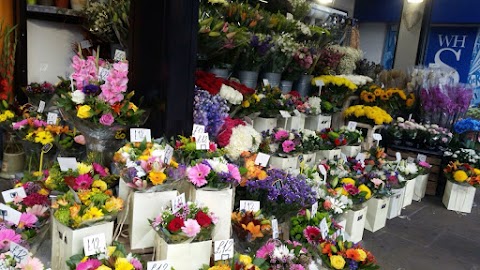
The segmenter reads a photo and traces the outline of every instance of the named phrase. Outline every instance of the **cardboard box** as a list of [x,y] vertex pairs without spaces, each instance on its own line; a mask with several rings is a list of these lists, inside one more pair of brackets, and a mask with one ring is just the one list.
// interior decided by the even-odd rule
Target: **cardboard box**
[[407,181],[405,187],[405,191],[402,207],[405,207],[411,205],[414,193],[416,182],[416,178]]
[[346,235],[346,240],[356,243],[360,242],[363,238],[363,234],[365,226],[366,219],[368,207],[365,204],[361,209],[357,210],[350,210],[346,211],[343,215],[345,217],[346,223],[345,229]]
[[392,219],[400,215],[402,210],[404,194],[405,194],[405,187],[404,187],[400,189],[393,189],[392,191],[393,195],[390,197],[390,201],[388,209],[387,217],[388,219]]
[[421,199],[425,197],[426,190],[428,181],[429,174],[424,174],[426,175],[421,175],[417,176],[417,178],[415,184],[413,199],[413,200],[417,201],[421,201]]
[[288,130],[300,130],[304,129],[305,125],[305,115],[302,115],[298,116],[294,116],[287,118],[280,117],[277,123],[277,127],[280,128]]
[[271,156],[268,163],[271,167],[284,170],[287,169],[296,169],[298,166],[298,156],[282,157],[275,156]]
[[330,128],[332,120],[332,116],[330,115],[314,115],[316,116],[310,115],[312,116],[307,116],[305,120],[305,129],[307,129],[317,131],[321,131],[324,129]]
[[471,213],[476,191],[476,187],[460,185],[447,180],[445,190],[442,201],[445,206],[449,210],[466,213]]
[[367,216],[365,225],[365,229],[371,232],[375,232],[385,227],[390,202],[390,198],[384,198],[380,199],[376,198],[372,198],[367,201]]
[[184,270],[201,269],[204,264],[210,264],[210,257],[212,253],[212,241],[207,241],[190,243],[180,244],[168,244],[155,232],[155,260],[167,260],[171,266],[176,270]]

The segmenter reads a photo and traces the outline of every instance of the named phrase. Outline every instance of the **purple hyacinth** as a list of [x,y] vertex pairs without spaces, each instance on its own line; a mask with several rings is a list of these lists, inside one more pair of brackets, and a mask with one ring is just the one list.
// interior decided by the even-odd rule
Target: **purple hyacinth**
[[205,125],[205,130],[209,135],[210,137],[215,138],[224,122],[224,120],[228,115],[229,108],[226,101],[218,95],[212,96],[206,91],[199,89],[197,86],[195,89],[194,106],[193,119],[196,124]]

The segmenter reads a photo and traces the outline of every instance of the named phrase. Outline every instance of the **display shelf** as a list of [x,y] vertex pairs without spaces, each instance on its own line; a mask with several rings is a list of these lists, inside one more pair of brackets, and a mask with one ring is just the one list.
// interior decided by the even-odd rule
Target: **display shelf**
[[76,11],[72,9],[63,8],[59,8],[54,6],[32,5],[27,5],[26,10],[27,8],[27,19],[35,19],[51,21],[67,23],[74,24],[79,24],[83,22],[84,18],[79,11]]
[[443,151],[436,151],[424,149],[420,149],[418,148],[405,146],[392,144],[388,144],[388,146],[387,147],[392,149],[404,151],[414,152],[422,154],[429,156],[433,156],[442,157],[443,155]]

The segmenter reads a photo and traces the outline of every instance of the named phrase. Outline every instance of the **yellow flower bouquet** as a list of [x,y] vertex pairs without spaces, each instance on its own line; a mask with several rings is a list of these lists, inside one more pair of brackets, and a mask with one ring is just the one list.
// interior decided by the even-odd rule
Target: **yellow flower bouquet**
[[401,89],[395,88],[383,89],[377,85],[373,85],[367,88],[366,88],[360,92],[360,98],[361,102],[365,105],[373,106],[377,106],[392,114],[396,115],[403,112],[403,113],[407,110],[413,109],[416,99],[415,95],[412,93],[408,93]]
[[375,106],[355,105],[356,106],[351,106],[345,110],[344,115],[346,119],[356,120],[355,121],[369,124],[376,125],[388,124],[392,122],[393,118],[386,111],[379,107]]
[[480,187],[480,169],[475,168],[471,165],[467,163],[462,163],[455,161],[456,162],[451,162],[444,168],[444,172],[447,179],[452,182],[458,184],[468,186],[470,185],[477,188]]
[[330,103],[331,106],[333,106],[333,110],[336,111],[340,110],[347,99],[349,97],[357,90],[357,86],[353,82],[348,79],[344,77],[329,75],[323,75],[312,79],[312,84],[315,85],[317,81],[322,81],[324,85],[321,91],[321,98],[324,103]]

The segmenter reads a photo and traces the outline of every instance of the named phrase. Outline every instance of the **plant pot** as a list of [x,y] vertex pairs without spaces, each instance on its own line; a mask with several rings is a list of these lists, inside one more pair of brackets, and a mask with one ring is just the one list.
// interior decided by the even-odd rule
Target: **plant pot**
[[472,208],[473,204],[475,198],[476,188],[470,186],[457,184],[450,181],[447,181],[442,201],[446,208],[449,210],[466,213],[471,213]]
[[268,118],[258,117],[253,120],[253,126],[256,131],[260,132],[275,129],[273,128],[277,127],[277,118]]
[[300,114],[302,115],[289,117],[290,118],[279,117],[277,125],[277,127],[287,130],[300,130],[304,129],[305,123],[305,114]]
[[392,191],[393,195],[390,197],[390,201],[388,209],[387,217],[388,219],[392,219],[399,216],[401,213],[405,191],[405,187],[404,187],[400,189],[392,189]]
[[417,201],[421,201],[421,199],[425,197],[426,188],[428,183],[429,174],[425,174],[425,175],[418,175],[415,184],[415,188],[413,198],[413,200]]
[[210,68],[210,73],[212,73],[216,75],[217,77],[225,79],[228,79],[230,73],[228,69],[212,68],[211,70]]
[[38,5],[53,6],[54,4],[54,0],[39,0],[37,1]]
[[269,83],[272,87],[279,87],[280,85],[281,77],[281,73],[267,72],[269,73],[264,73],[262,79],[267,79]]
[[239,71],[239,79],[241,83],[250,88],[255,89],[256,89],[258,77],[259,73],[256,71]]
[[283,93],[285,94],[290,92],[292,89],[293,85],[293,81],[286,80],[282,80],[280,83],[280,88],[282,92]]
[[60,8],[68,8],[69,4],[70,1],[68,0],[55,0],[55,5]]
[[390,202],[390,198],[386,198],[380,199],[376,198],[372,198],[367,201],[367,214],[365,226],[365,229],[371,232],[375,232],[385,227]]
[[25,166],[25,154],[22,150],[22,152],[16,153],[10,153],[4,152],[3,155],[2,167],[1,171],[4,173],[8,174],[12,174],[23,171],[23,170]]
[[177,270],[182,270],[201,269],[203,265],[209,264],[212,251],[212,240],[207,241],[190,243],[170,244],[166,243],[156,232],[155,237],[155,260],[167,260],[171,267]]
[[70,1],[72,9],[77,11],[81,11],[86,7],[87,1],[88,0],[72,0]]
[[297,82],[296,83],[295,90],[297,90],[302,97],[305,97],[309,95],[310,93],[311,86],[311,82],[313,77],[312,75],[301,75]]

